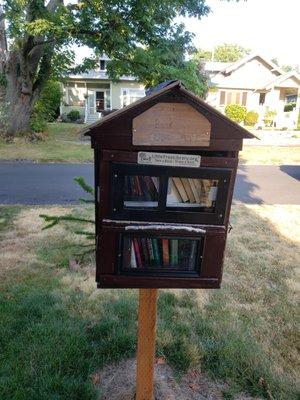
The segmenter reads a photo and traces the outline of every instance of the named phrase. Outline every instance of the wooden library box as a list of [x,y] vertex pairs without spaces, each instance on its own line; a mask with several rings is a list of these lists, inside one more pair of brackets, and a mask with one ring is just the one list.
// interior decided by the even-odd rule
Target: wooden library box
[[99,288],[220,288],[224,255],[233,192],[238,162],[238,153],[242,148],[242,139],[254,137],[249,132],[226,117],[189,91],[178,81],[172,81],[155,88],[150,94],[138,101],[101,119],[96,123],[87,127],[84,133],[90,136],[95,158],[96,247],[96,280]]

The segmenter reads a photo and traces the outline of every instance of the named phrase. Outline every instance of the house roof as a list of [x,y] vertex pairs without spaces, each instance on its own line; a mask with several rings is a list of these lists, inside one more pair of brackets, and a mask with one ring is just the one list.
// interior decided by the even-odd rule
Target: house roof
[[234,71],[243,65],[255,58],[259,58],[267,64],[272,67],[272,69],[276,71],[281,74],[283,74],[283,72],[276,64],[262,56],[258,53],[253,53],[246,56],[234,63],[233,63],[225,68],[223,71],[224,73],[228,74]]
[[231,127],[234,132],[237,139],[250,138],[254,138],[255,136],[245,129],[231,120],[191,92],[187,90],[181,82],[177,80],[168,84],[161,89],[152,92],[152,94],[140,99],[135,102],[104,117],[83,129],[82,132],[85,135],[93,136],[98,133],[98,128],[108,125],[115,120],[128,114],[130,118],[134,110],[139,110],[140,106],[149,104],[150,107],[154,100],[176,89],[183,96],[188,98],[201,107],[204,111],[220,121],[224,126]]
[[232,63],[224,62],[212,61],[208,61],[204,63],[204,70],[210,72],[220,72],[224,70],[229,66],[233,64]]
[[289,72],[279,76],[274,80],[273,80],[265,85],[262,89],[266,89],[266,90],[270,89],[275,86],[283,84],[287,79],[293,78],[297,80],[298,81],[298,85],[300,85],[300,75],[295,71],[291,71]]
[[[99,79],[104,80],[111,81],[111,79],[106,72],[107,71],[99,70],[92,70],[84,73],[71,75],[68,76],[69,79],[78,79],[76,80],[83,79]],[[120,78],[121,82],[122,80],[129,81],[136,81],[136,78],[132,76],[121,76]]]

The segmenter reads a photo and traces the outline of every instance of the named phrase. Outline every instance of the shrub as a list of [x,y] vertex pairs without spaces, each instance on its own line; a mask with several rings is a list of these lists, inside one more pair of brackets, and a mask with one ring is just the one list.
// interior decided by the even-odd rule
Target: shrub
[[270,110],[266,112],[264,116],[264,122],[265,126],[269,127],[273,126],[275,117],[277,114],[278,113],[274,110],[275,111]]
[[259,115],[257,112],[253,111],[248,111],[250,112],[247,112],[244,122],[245,125],[249,126],[253,126],[257,123]]
[[47,126],[47,122],[45,117],[44,108],[42,104],[38,102],[35,106],[30,119],[30,127],[33,132],[38,133],[45,131],[45,130]]
[[54,81],[48,81],[45,85],[42,90],[39,98],[37,102],[34,107],[30,120],[30,127],[33,132],[39,133],[45,131],[47,126],[47,122],[52,122],[56,119],[59,114],[59,108],[62,95],[61,89],[59,83]]
[[284,112],[288,112],[293,111],[296,106],[296,102],[289,102],[291,103],[287,103],[284,107]]
[[80,112],[77,110],[74,110],[70,111],[67,115],[67,116],[69,119],[70,120],[73,122],[74,122],[79,119],[80,119]]
[[244,121],[247,113],[247,111],[246,107],[236,104],[233,104],[226,106],[225,111],[226,116],[238,123]]

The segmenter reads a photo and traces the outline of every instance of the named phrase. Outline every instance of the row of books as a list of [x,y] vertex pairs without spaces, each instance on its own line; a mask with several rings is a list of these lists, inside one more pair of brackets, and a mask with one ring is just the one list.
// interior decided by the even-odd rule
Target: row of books
[[128,257],[128,262],[124,264],[130,269],[136,269],[140,268],[144,269],[159,268],[170,268],[186,270],[190,271],[195,270],[196,264],[197,250],[199,241],[194,240],[180,239],[151,238],[141,237],[137,237],[135,238],[127,238],[125,242],[124,250],[130,253],[130,257]]
[[[218,181],[216,180],[191,178],[185,178],[173,177],[169,179],[167,199],[167,206],[179,206],[184,204],[205,207],[209,208],[214,206],[216,200],[218,187]],[[132,175],[125,176],[124,200],[127,205],[130,205],[130,202],[152,202],[157,206],[159,191],[159,177]],[[149,206],[154,204],[153,203],[149,203]]]
[[124,201],[158,201],[158,195],[159,185],[157,177],[144,176],[132,175],[126,175],[125,178],[125,186]]
[[214,202],[216,201],[218,180],[202,179],[186,178],[172,177],[169,181],[167,203],[169,206],[173,203],[193,203],[196,205],[204,207],[210,207],[214,206]]

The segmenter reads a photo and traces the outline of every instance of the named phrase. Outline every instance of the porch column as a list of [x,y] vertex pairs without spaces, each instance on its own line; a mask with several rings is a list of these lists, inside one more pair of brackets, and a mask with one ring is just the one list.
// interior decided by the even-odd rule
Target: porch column
[[[295,129],[299,128],[298,127],[298,120],[299,120],[300,120],[300,91],[300,87],[298,87],[297,94],[296,102],[295,113]],[[300,126],[300,121],[299,124]]]

